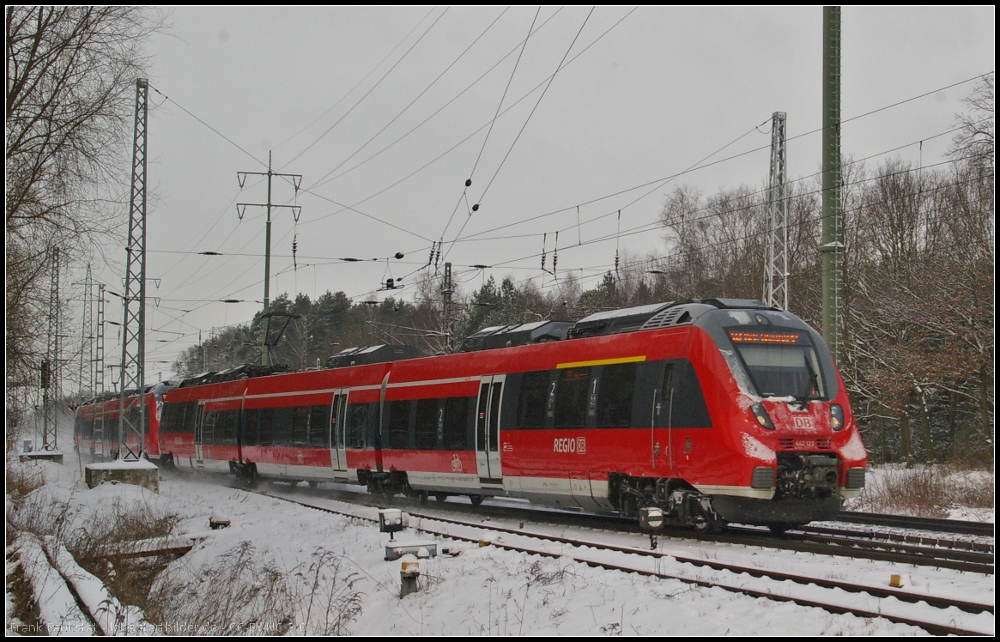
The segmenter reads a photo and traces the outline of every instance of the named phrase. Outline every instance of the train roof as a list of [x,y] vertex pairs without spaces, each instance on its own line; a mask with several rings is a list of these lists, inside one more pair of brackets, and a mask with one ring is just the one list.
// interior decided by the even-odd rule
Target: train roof
[[266,366],[261,366],[249,364],[243,364],[218,372],[210,371],[199,374],[181,381],[177,387],[181,388],[214,383],[219,383],[243,379],[272,375],[291,371],[290,367],[286,365]]
[[331,368],[381,363],[411,359],[427,356],[424,352],[413,346],[402,344],[382,344],[373,346],[348,348],[332,356],[327,360],[326,367]]
[[[775,310],[761,301],[752,299],[713,298],[682,300],[597,312],[575,322],[541,320],[536,322],[491,326],[466,337],[456,352],[464,353],[564,340],[618,334],[692,324],[705,313],[712,310]],[[402,361],[429,356],[426,352],[414,346],[403,344],[381,344],[370,346],[346,348],[328,358],[325,368],[336,368]],[[176,387],[182,388],[278,374],[291,371],[288,366],[258,366],[246,364],[220,372],[206,372],[184,380]]]

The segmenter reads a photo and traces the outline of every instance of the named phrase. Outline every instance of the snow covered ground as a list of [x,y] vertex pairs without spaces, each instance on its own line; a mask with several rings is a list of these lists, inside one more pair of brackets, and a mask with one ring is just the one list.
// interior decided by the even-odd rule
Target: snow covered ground
[[[176,621],[165,621],[171,632],[182,633],[194,621],[197,633],[350,633],[364,635],[614,635],[920,635],[922,630],[881,619],[865,619],[764,599],[756,599],[719,589],[595,568],[574,560],[583,549],[564,548],[565,556],[553,558],[438,538],[439,545],[451,553],[420,561],[420,590],[400,600],[400,561],[384,561],[384,546],[390,539],[368,520],[320,512],[271,497],[231,488],[225,478],[174,473],[162,476],[159,496],[136,486],[106,484],[87,490],[75,458],[68,455],[64,465],[41,463],[48,484],[34,492],[48,504],[68,503],[72,529],[88,522],[88,516],[118,502],[142,503],[153,513],[178,515],[178,533],[192,537],[195,548],[169,565],[156,582]],[[926,567],[900,567],[890,564],[661,537],[662,560],[646,562],[661,572],[688,577],[716,577],[718,573],[675,561],[674,556],[719,560],[759,568],[772,568],[807,576],[887,586],[892,574],[903,574],[904,590],[995,604],[994,577]],[[993,633],[993,615],[942,612],[944,623]],[[289,496],[374,519],[377,511],[299,492]],[[583,538],[649,548],[646,536],[588,531]],[[255,621],[235,601],[243,596],[266,614]],[[733,581],[782,591],[780,584],[737,575]],[[210,517],[228,517],[230,528],[209,530]],[[411,528],[395,540],[428,539]],[[528,523],[527,530],[558,532],[559,527]],[[786,589],[807,595],[814,586],[791,585]],[[925,604],[897,605],[901,609],[935,610]],[[288,486],[276,485],[270,492],[288,492]],[[883,600],[886,609],[896,600]]]

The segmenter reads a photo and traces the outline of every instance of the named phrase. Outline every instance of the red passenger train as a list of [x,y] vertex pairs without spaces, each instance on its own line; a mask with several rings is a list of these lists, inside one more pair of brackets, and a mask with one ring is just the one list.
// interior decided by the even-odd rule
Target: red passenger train
[[[843,499],[856,496],[864,484],[867,457],[835,362],[821,336],[794,315],[751,300],[712,299],[668,303],[595,314],[576,323],[546,322],[489,328],[469,337],[458,353],[421,358],[408,346],[379,346],[336,354],[325,369],[271,375],[251,366],[185,381],[155,398],[159,421],[155,454],[165,464],[236,474],[251,483],[260,478],[358,483],[383,496],[401,493],[422,498],[467,495],[477,504],[486,496],[523,497],[535,502],[638,515],[641,508],[660,507],[667,521],[709,530],[731,522],[766,524],[776,529],[836,516]],[[84,426],[91,411],[81,407]]]
[[[119,435],[121,411],[121,401],[120,396],[108,393],[81,406],[76,411],[74,427],[74,447],[78,452],[87,453],[96,459],[117,458],[119,447]],[[144,427],[143,432],[145,436],[144,451],[150,459],[156,460],[159,456],[159,414],[158,409],[162,407],[162,395],[170,386],[165,383],[147,387],[144,397],[145,410],[140,408],[140,396],[134,392],[126,397],[124,405],[126,416],[133,426],[139,426],[140,413],[144,412]],[[126,442],[132,450],[138,451],[136,434],[132,432]]]

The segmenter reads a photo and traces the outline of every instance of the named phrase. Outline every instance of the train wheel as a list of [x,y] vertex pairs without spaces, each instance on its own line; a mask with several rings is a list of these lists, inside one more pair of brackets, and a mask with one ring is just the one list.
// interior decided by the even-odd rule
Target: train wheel
[[444,503],[449,495],[442,493],[436,493],[434,496],[436,501],[439,503]]
[[473,506],[477,506],[481,505],[484,499],[482,495],[469,495],[470,500]]
[[418,494],[418,500],[420,505],[426,505],[428,502],[428,498],[429,496],[427,491],[420,491]]
[[693,524],[694,529],[697,534],[701,535],[710,534],[713,530],[713,526],[707,519],[701,518],[696,518]]
[[774,534],[778,535],[782,535],[790,529],[797,528],[803,525],[802,524],[788,523],[771,523],[767,525],[770,531]]
[[318,488],[319,482],[315,481],[308,481],[310,489],[314,490]]

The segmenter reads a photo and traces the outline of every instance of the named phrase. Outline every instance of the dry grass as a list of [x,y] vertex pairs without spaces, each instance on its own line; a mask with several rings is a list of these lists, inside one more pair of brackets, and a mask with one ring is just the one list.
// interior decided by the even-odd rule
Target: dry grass
[[[349,635],[351,632],[349,626],[362,614],[362,600],[364,594],[355,590],[355,584],[360,580],[360,576],[343,568],[345,558],[321,547],[313,553],[311,562],[306,570],[295,574],[307,582],[303,591],[308,592],[307,600],[297,600],[307,604],[304,620],[308,629],[305,633],[312,635],[331,636]],[[314,612],[321,617],[316,617],[317,623],[312,625]]]
[[12,458],[8,458],[5,463],[5,480],[6,484],[5,491],[12,501],[16,503],[22,502],[27,495],[45,484],[42,471],[39,467],[24,463]]
[[11,602],[9,615],[11,619],[10,623],[11,631],[23,636],[46,635],[46,627],[42,621],[40,611],[31,584],[20,565],[18,551],[12,551],[7,554],[6,559],[5,589]]
[[321,548],[314,551],[309,562],[290,572],[285,571],[259,553],[250,542],[243,542],[197,569],[178,566],[166,572],[156,581],[145,614],[149,621],[168,634],[221,635],[350,635],[350,625],[361,615],[364,594],[354,589],[360,576],[345,569],[343,557]]
[[192,573],[190,569],[179,568],[160,577],[153,588],[145,614],[148,620],[168,634],[219,635],[282,635],[290,630],[293,622],[291,593],[285,581],[285,574],[270,561],[258,562],[256,551],[250,542],[243,542]]
[[125,502],[117,497],[105,512],[93,515],[84,525],[66,538],[66,547],[80,566],[101,580],[110,592],[121,604],[136,606],[143,610],[147,609],[150,588],[158,575],[170,561],[162,557],[116,558],[136,551],[142,541],[173,536],[179,518],[174,514],[164,512],[146,503]]
[[910,469],[900,468],[881,468],[877,474],[870,474],[861,496],[850,504],[850,508],[873,512],[909,515],[919,517],[947,517],[950,510],[964,507],[974,510],[992,510],[994,506],[994,473],[981,471],[959,471],[940,466],[929,466]]

